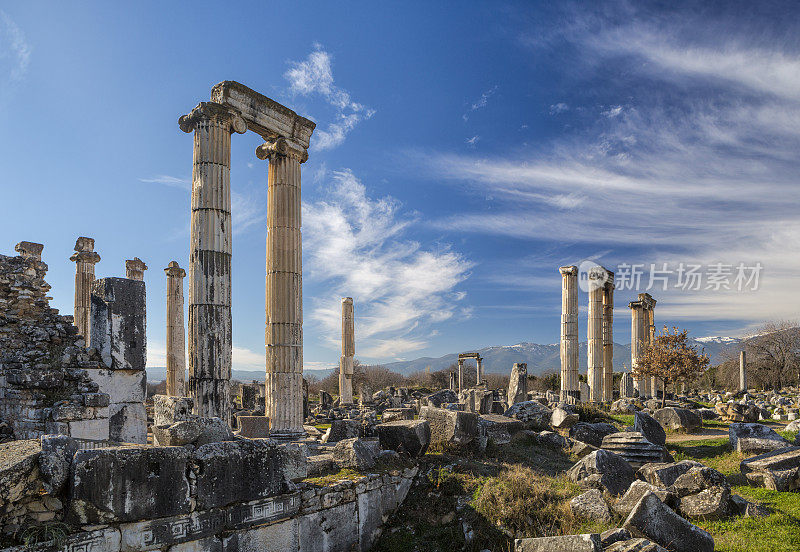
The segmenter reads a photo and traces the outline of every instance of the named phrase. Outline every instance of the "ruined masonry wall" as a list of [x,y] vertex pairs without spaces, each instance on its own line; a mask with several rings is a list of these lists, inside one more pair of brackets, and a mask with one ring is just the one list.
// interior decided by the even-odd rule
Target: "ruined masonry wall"
[[[273,441],[257,439],[207,444],[199,447],[120,447],[78,451],[65,457],[62,449],[36,447],[37,441],[17,442],[23,448],[13,466],[0,471],[0,484],[28,481],[32,489],[51,489],[54,494],[36,498],[59,508],[47,517],[66,521],[79,530],[69,535],[61,546],[11,547],[0,552],[129,552],[151,550],[166,552],[212,551],[217,552],[333,552],[369,549],[378,537],[384,520],[401,505],[419,468],[413,467],[317,487],[304,480],[307,472],[305,456],[298,444],[278,445]],[[68,474],[60,490],[52,474]],[[22,504],[6,504],[6,511],[26,511]],[[30,503],[31,495],[16,493],[15,500]],[[4,516],[0,521],[4,530],[13,522]],[[60,463],[68,469],[52,469]],[[40,471],[37,464],[49,467]]]
[[48,266],[36,256],[0,256],[0,420],[12,428],[16,439],[36,438],[44,434],[62,434],[80,438],[108,439],[108,394],[98,393],[98,386],[89,377],[85,369],[96,369],[102,366],[99,357],[87,351],[83,338],[78,335],[71,318],[59,315],[57,309],[50,308],[48,293],[50,287],[44,279]]

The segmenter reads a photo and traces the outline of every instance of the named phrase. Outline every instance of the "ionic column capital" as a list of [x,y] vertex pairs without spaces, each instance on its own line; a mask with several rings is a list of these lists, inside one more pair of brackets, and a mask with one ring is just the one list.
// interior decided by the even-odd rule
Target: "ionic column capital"
[[247,124],[239,112],[230,107],[214,102],[200,102],[190,113],[180,117],[178,123],[181,130],[187,133],[194,131],[197,125],[200,121],[211,120],[217,120],[228,123],[230,131],[242,134],[247,131]]
[[70,260],[74,262],[84,262],[88,263],[95,264],[101,260],[101,258],[99,254],[93,251],[77,251],[71,255]]
[[168,266],[164,270],[168,277],[179,278],[185,278],[186,274],[185,270],[180,267],[177,261],[171,261]]
[[283,137],[276,137],[267,141],[256,148],[256,156],[262,160],[270,160],[276,157],[289,157],[303,163],[308,159],[307,149],[297,142]]
[[571,266],[564,266],[559,268],[559,271],[562,276],[575,275],[577,275],[578,271],[578,267],[573,265]]

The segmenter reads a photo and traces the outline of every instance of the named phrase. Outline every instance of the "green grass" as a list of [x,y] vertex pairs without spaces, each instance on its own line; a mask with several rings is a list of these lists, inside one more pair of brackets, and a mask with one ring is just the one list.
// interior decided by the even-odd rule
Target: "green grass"
[[725,474],[732,486],[732,492],[750,501],[760,503],[768,507],[772,512],[769,516],[761,518],[747,518],[739,516],[732,516],[724,520],[709,522],[702,522],[697,524],[711,533],[715,540],[715,550],[719,552],[795,552],[800,550],[800,492],[780,492],[746,486],[746,481],[739,471],[739,463],[747,456],[733,451],[727,438],[721,438],[667,444],[676,460],[695,459]]
[[623,427],[634,426],[634,415],[620,415],[616,414],[614,415],[609,415],[610,419],[616,422]]

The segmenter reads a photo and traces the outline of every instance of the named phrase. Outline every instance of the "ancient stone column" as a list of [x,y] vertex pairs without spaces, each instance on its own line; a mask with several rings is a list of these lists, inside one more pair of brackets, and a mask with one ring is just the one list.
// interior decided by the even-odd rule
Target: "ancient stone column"
[[476,375],[477,373],[476,385],[479,385],[484,380],[483,375],[482,358],[478,356],[476,358]]
[[352,391],[352,386],[354,351],[354,307],[352,298],[347,297],[341,300],[342,316],[342,353],[339,364],[339,378],[340,400],[340,404],[349,404],[353,402]]
[[739,379],[739,391],[747,391],[748,387],[747,375],[746,368],[746,353],[743,349],[740,353]]
[[527,363],[515,363],[512,368],[507,393],[507,397],[508,405],[511,406],[519,402],[527,401]]
[[189,306],[188,336],[189,342],[189,395],[194,399],[194,413],[206,417],[217,416],[229,422],[231,407],[229,393],[232,357],[231,312],[231,253],[230,145],[232,132],[244,133],[247,125],[239,114],[230,107],[212,102],[202,102],[188,114],[179,118],[179,126],[183,132],[194,132],[190,235]]
[[602,298],[603,306],[603,318],[602,322],[603,328],[603,387],[602,400],[608,402],[613,401],[613,328],[614,290],[613,273],[609,271],[606,283],[603,289],[603,294]]
[[634,397],[634,392],[633,379],[630,373],[626,372],[622,374],[620,382],[620,398],[630,398]]
[[590,391],[590,401],[595,402],[601,402],[603,398],[604,364],[603,337],[603,297],[606,278],[606,271],[602,267],[596,266],[590,270],[588,275],[589,281],[588,330],[587,334],[588,340],[588,365],[587,378]]
[[[647,327],[647,345],[653,345],[655,337],[654,310],[655,302],[648,294],[646,294],[649,300],[645,301],[645,319]],[[652,377],[650,384],[650,392],[653,397],[658,398],[660,393],[664,394],[665,390],[662,380],[656,377]]]
[[578,291],[577,282],[578,268],[574,266],[565,266],[558,269],[562,276],[562,304],[560,349],[561,371],[561,400],[568,401],[567,396],[575,400],[580,400],[580,392],[578,384],[579,364],[578,319]]
[[76,263],[74,310],[74,324],[86,342],[87,348],[90,344],[90,297],[93,283],[95,279],[95,264],[100,261],[100,255],[94,251],[94,238],[79,237],[76,241],[73,255],[69,258]]
[[256,153],[260,159],[268,159],[267,239],[266,290],[266,414],[271,420],[271,434],[278,438],[293,439],[303,434],[302,401],[303,344],[302,337],[302,266],[301,235],[301,164],[308,159],[306,148],[291,140],[280,137],[266,142],[257,148]]
[[134,259],[126,260],[126,278],[137,281],[143,281],[144,275],[144,271],[146,271],[148,267],[142,260],[135,256]]
[[183,279],[186,275],[185,270],[181,268],[176,261],[171,261],[165,271],[167,278],[166,318],[166,395],[181,397],[185,396],[185,344]]
[[449,389],[453,391],[457,391],[457,377],[456,373],[451,371],[450,373],[449,371]]
[[464,364],[464,360],[462,359],[458,359],[458,390],[459,394],[462,391],[464,382],[463,373]]
[[[632,370],[636,367],[643,352],[644,346],[650,344],[654,329],[651,332],[651,322],[653,321],[652,312],[656,302],[648,293],[639,293],[637,301],[633,301],[628,304],[631,311],[631,364]],[[634,386],[639,392],[639,397],[647,397],[652,396],[653,391],[652,384],[653,378],[634,378]]]

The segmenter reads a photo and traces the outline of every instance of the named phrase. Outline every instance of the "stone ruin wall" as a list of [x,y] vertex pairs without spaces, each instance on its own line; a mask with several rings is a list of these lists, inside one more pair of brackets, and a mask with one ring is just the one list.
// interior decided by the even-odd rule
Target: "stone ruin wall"
[[64,521],[73,529],[60,545],[16,546],[2,552],[47,552],[62,551],[120,552],[158,550],[165,552],[211,551],[218,552],[252,552],[270,550],[293,552],[368,550],[379,536],[382,523],[402,503],[418,470],[414,467],[372,474],[326,485],[316,485],[307,479],[307,463],[304,450],[297,444],[278,445],[269,439],[242,440],[207,444],[197,447],[149,447],[131,446],[78,451],[75,440],[62,436],[0,444],[0,451],[9,461],[0,473],[0,525],[7,538],[29,522]]
[[87,370],[99,370],[103,365],[96,352],[85,348],[84,337],[79,335],[71,317],[59,315],[57,310],[50,307],[48,293],[50,287],[44,279],[48,267],[40,258],[42,245],[22,242],[16,248],[24,254],[15,257],[0,255],[0,420],[6,424],[6,440],[11,430],[15,439],[31,439],[46,434],[62,434],[79,438],[108,439],[109,395],[98,392],[98,386],[89,376]]

